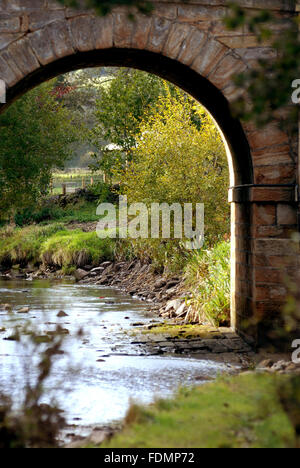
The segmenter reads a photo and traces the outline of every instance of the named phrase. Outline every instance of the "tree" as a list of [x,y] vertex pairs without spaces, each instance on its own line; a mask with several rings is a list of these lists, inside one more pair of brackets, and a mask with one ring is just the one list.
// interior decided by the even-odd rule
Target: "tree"
[[[166,96],[161,96],[154,110],[150,110],[145,116],[139,128],[139,134],[132,155],[132,161],[125,170],[122,177],[122,187],[130,202],[142,202],[149,204],[153,202],[164,203],[205,203],[205,223],[207,240],[212,243],[219,237],[229,232],[229,207],[227,197],[227,189],[229,181],[228,168],[225,149],[220,135],[213,120],[203,107],[194,101],[187,99],[185,94],[178,90],[176,97],[169,92]],[[194,122],[195,113],[199,118],[201,124],[199,129]]]
[[96,110],[95,114],[96,124],[91,133],[91,141],[98,151],[93,156],[94,162],[90,165],[93,170],[103,170],[110,178],[113,170],[117,166],[122,166],[125,162],[131,158],[130,154],[136,143],[136,136],[139,130],[140,123],[146,111],[155,104],[160,94],[163,93],[165,88],[163,80],[151,74],[131,69],[119,69],[108,86],[102,87],[96,102]]
[[11,219],[15,212],[37,202],[40,197],[47,192],[51,178],[52,170],[56,168],[62,169],[66,160],[71,156],[70,144],[78,138],[78,132],[72,123],[72,116],[62,104],[58,103],[56,97],[53,93],[53,83],[47,83],[29,92],[9,107],[7,111],[0,116],[1,143],[0,148],[0,218]]
[[82,129],[82,138],[80,142],[77,142],[72,145],[73,157],[67,164],[68,167],[88,167],[92,162],[91,156],[97,149],[90,140],[90,131],[96,126],[95,110],[96,102],[102,94],[102,90],[110,83],[114,76],[111,68],[91,68],[79,70],[62,75],[56,78],[54,82],[54,92],[58,100],[72,113],[73,119],[75,124]]

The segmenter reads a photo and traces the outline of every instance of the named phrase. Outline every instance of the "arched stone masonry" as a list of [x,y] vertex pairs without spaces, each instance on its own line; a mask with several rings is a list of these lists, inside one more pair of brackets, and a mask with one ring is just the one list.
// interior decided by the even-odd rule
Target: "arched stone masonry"
[[[232,117],[229,105],[239,92],[233,84],[233,75],[252,67],[260,57],[273,59],[275,52],[268,44],[258,44],[254,35],[247,31],[228,31],[223,24],[226,8],[224,0],[191,0],[187,3],[177,0],[154,0],[155,9],[151,16],[136,14],[135,21],[130,20],[126,8],[117,8],[104,18],[96,17],[89,11],[76,11],[65,8],[53,0],[0,0],[0,79],[5,80],[7,91],[7,103],[0,107],[2,111],[16,98],[38,84],[61,73],[80,68],[105,65],[130,66],[157,74],[173,82],[202,102],[213,115],[221,130],[227,147],[231,175],[229,199],[232,204],[232,326],[251,341],[257,343],[263,342],[270,328],[274,327],[279,318],[286,291],[284,276],[295,272],[299,266],[299,257],[289,233],[297,228],[298,199],[297,194],[297,168],[298,150],[297,141],[292,141],[279,129],[276,121],[260,131],[251,124],[243,125]],[[282,28],[289,28],[290,17],[295,14],[290,0],[238,0],[242,7],[252,10],[267,8],[282,16]]]

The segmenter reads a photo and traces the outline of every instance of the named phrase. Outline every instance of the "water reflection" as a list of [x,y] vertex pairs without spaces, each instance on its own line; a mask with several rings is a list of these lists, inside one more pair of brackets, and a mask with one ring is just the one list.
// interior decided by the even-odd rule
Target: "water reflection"
[[[26,373],[33,379],[35,375],[34,368],[39,356],[32,356],[28,349],[15,342],[4,340],[11,332],[16,323],[24,323],[28,320],[43,333],[53,330],[58,323],[70,332],[65,341],[63,347],[65,354],[57,356],[52,376],[47,380],[47,392],[45,403],[54,397],[65,411],[69,423],[76,422],[83,425],[107,424],[122,418],[126,413],[130,400],[135,400],[145,403],[150,403],[157,397],[168,397],[181,385],[187,385],[195,383],[198,377],[203,375],[213,377],[224,370],[226,366],[211,361],[161,356],[149,356],[141,355],[140,350],[131,344],[132,338],[123,332],[132,329],[132,323],[137,322],[149,323],[155,318],[150,314],[146,304],[137,301],[115,290],[91,285],[76,285],[71,281],[57,282],[49,280],[37,280],[32,282],[20,281],[0,281],[0,303],[12,304],[14,312],[0,311],[0,328],[5,327],[6,331],[0,334],[0,389],[11,395],[16,403],[21,400],[25,382],[24,365]],[[17,314],[18,310],[26,306],[31,308],[28,314]],[[84,335],[78,339],[76,335],[79,328],[84,329]],[[58,319],[57,314],[61,309],[68,315]]]

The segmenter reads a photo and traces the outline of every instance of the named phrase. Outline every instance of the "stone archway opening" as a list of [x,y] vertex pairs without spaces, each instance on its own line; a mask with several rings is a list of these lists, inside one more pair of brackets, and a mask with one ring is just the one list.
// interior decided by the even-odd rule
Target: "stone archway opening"
[[[174,84],[186,92],[202,104],[213,117],[221,135],[227,152],[230,178],[230,187],[249,185],[253,184],[253,171],[251,159],[250,148],[242,126],[232,115],[227,101],[221,92],[207,79],[198,75],[195,71],[178,62],[151,52],[128,49],[117,50],[112,49],[101,51],[91,51],[60,59],[45,66],[27,76],[7,92],[7,104],[2,107],[3,110],[22,95],[31,89],[48,80],[69,72],[85,68],[110,66],[134,68],[154,74]],[[241,264],[243,266],[245,285],[248,272],[247,257],[240,247],[241,242],[245,243],[250,236],[248,231],[250,227],[249,212],[244,206],[237,206],[232,202],[231,208],[231,325],[233,329],[243,333],[242,327],[239,320],[239,311],[241,304],[245,299],[242,279]],[[243,230],[243,239],[241,238],[240,225]],[[241,306],[246,308],[246,303]]]
[[[294,274],[299,268],[299,256],[295,251],[289,233],[298,229],[299,200],[297,167],[298,161],[298,137],[291,138],[277,126],[279,117],[274,115],[274,121],[264,129],[257,129],[253,123],[241,123],[232,116],[230,105],[239,91],[235,87],[233,76],[246,70],[252,70],[260,57],[273,58],[268,44],[258,44],[253,34],[248,31],[228,31],[224,25],[226,6],[199,0],[189,2],[153,0],[155,7],[153,13],[148,16],[137,14],[134,22],[129,20],[127,8],[117,8],[104,18],[95,17],[90,11],[74,11],[54,1],[3,0],[0,6],[0,77],[6,84],[8,105],[28,90],[49,79],[72,70],[100,66],[119,66],[137,68],[160,76],[180,87],[202,103],[214,118],[222,133],[228,150],[231,179],[229,197],[232,207],[232,326],[252,343],[263,343],[271,331],[282,323],[282,307],[286,299],[285,273]],[[268,9],[283,19],[283,31],[295,13],[294,3],[286,0],[268,2]],[[262,10],[261,0],[238,0],[239,5],[251,11]],[[5,109],[5,105],[0,106],[0,112]]]

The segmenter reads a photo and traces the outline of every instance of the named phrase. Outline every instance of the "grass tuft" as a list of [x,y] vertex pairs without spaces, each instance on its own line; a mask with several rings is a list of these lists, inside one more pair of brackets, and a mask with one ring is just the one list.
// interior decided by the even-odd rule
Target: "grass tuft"
[[103,448],[240,448],[282,448],[295,447],[296,443],[295,431],[289,417],[281,403],[279,389],[288,376],[253,374],[242,375],[235,377],[223,377],[210,384],[206,384],[198,388],[182,389],[174,399],[160,400],[150,407],[146,408],[135,405],[129,410],[124,429],[106,444]]

